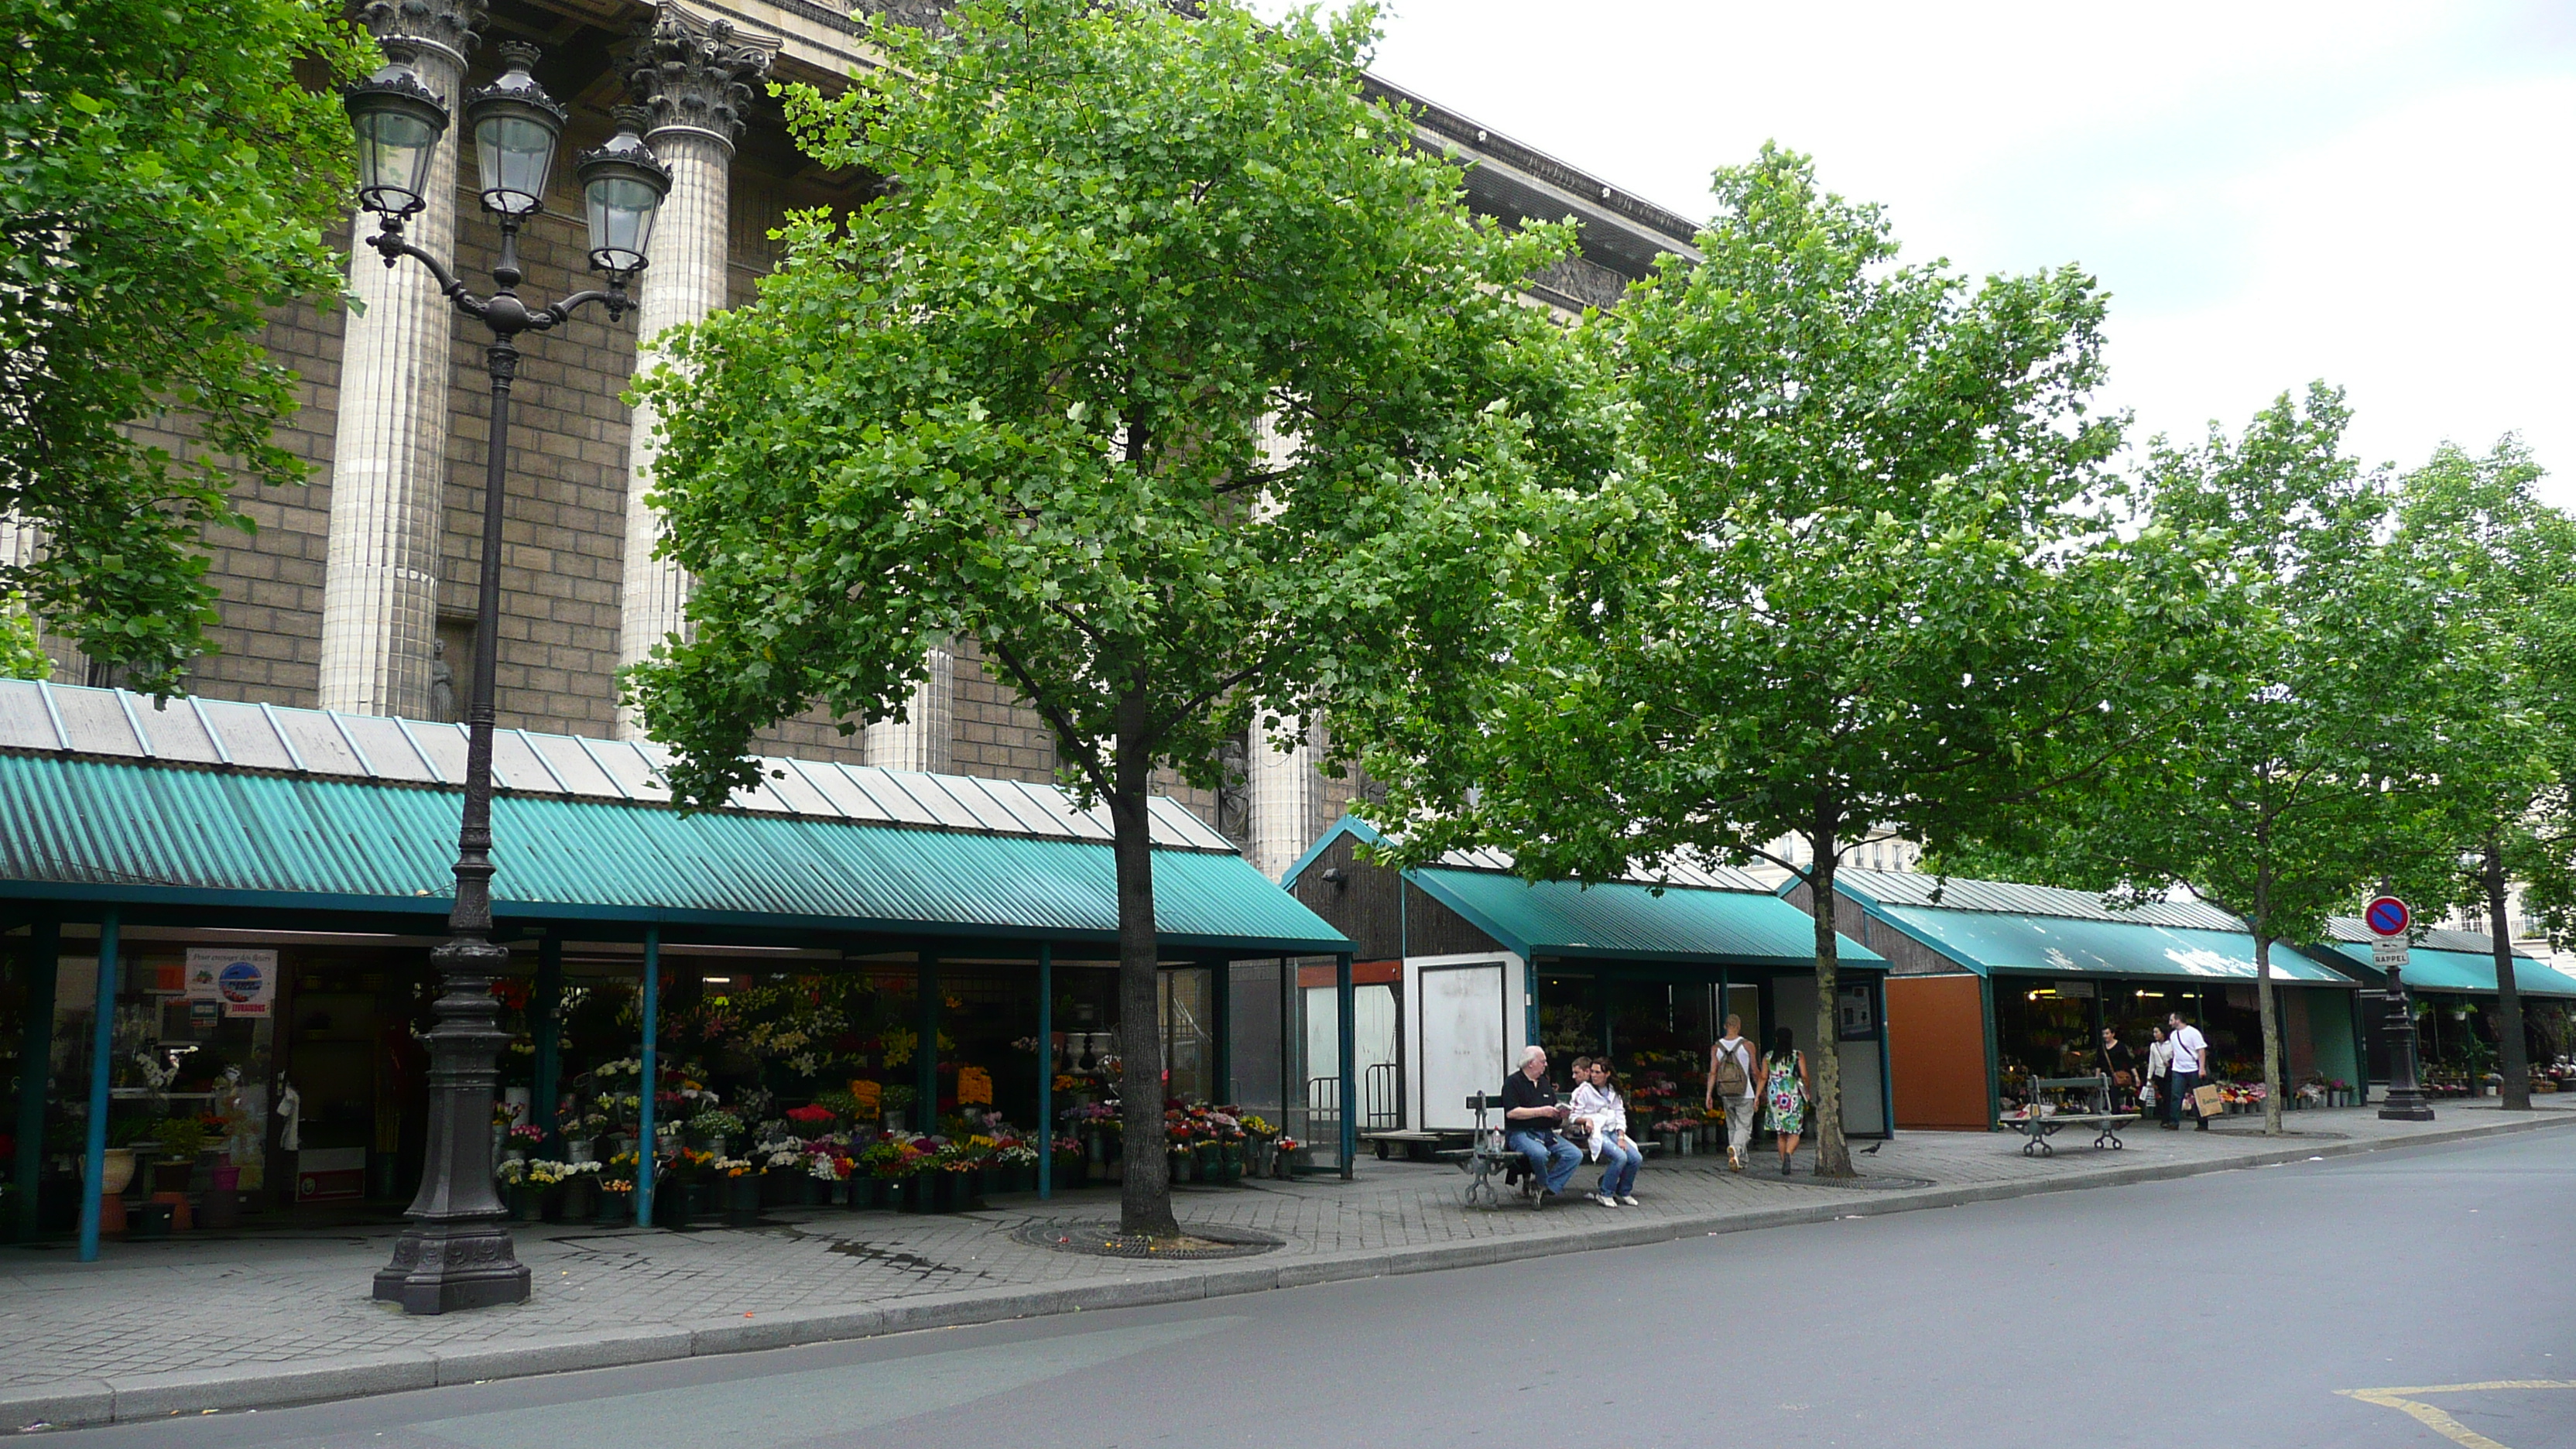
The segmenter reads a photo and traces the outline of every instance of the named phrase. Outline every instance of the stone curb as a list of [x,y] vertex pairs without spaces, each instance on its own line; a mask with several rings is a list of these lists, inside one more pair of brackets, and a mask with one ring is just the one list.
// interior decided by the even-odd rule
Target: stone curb
[[70,1379],[0,1390],[0,1434],[155,1419],[220,1410],[266,1409],[457,1384],[864,1338],[1013,1319],[1164,1304],[1379,1277],[1474,1267],[1575,1252],[1644,1246],[1681,1239],[2181,1178],[2408,1147],[2432,1146],[2576,1124],[2576,1111],[2450,1128],[2395,1138],[2316,1142],[2217,1161],[2116,1168],[2070,1177],[1896,1191],[1870,1198],[1602,1226],[1571,1236],[1527,1236],[1311,1256],[1263,1266],[1231,1264],[1198,1272],[1046,1288],[1006,1288],[927,1296],[874,1308],[822,1308],[598,1332],[503,1339],[439,1350],[404,1350],[283,1365],[249,1365],[107,1379]]

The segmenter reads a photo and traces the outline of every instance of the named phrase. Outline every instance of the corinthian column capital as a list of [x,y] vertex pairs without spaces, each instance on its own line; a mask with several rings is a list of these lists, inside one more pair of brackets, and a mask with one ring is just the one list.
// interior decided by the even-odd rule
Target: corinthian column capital
[[362,0],[351,12],[395,59],[407,58],[397,52],[427,48],[442,53],[461,69],[478,41],[477,28],[485,17],[486,0]]
[[743,110],[751,98],[751,84],[765,75],[783,40],[741,31],[728,20],[699,18],[675,5],[665,4],[639,29],[625,56],[626,85],[631,95],[652,113],[650,138],[672,130],[708,135],[730,147],[743,130]]

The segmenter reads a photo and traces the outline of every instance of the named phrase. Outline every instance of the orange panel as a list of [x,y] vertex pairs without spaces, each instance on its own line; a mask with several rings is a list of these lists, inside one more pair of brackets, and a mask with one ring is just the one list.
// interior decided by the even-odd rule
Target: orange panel
[[1989,1126],[1988,1065],[1979,977],[1964,975],[1890,976],[1885,984],[1889,1060],[1897,1127],[1908,1130],[1986,1130]]

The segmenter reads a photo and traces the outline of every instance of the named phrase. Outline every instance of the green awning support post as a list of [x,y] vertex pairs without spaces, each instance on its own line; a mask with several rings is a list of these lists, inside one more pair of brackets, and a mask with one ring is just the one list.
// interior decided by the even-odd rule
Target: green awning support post
[[1339,1136],[1340,1174],[1345,1182],[1353,1178],[1357,1144],[1357,1122],[1358,1100],[1355,1064],[1355,995],[1350,952],[1335,955],[1340,1067],[1340,1113]]
[[1887,977],[1882,973],[1873,987],[1876,1003],[1877,1051],[1882,1100],[1882,1126],[1886,1138],[1892,1139],[1896,1131],[1893,1118],[1893,1092],[1889,1037],[1890,1027],[1886,994]]
[[1211,1088],[1210,1095],[1215,1103],[1233,1103],[1231,987],[1231,962],[1221,959],[1211,962],[1209,1008],[1213,1022]]
[[1611,1014],[1611,987],[1609,970],[1606,966],[1596,967],[1593,978],[1593,991],[1594,1005],[1599,1024],[1598,1045],[1601,1055],[1608,1057],[1614,1054],[1615,1046]]
[[1038,1079],[1038,1132],[1039,1138],[1038,1193],[1042,1201],[1052,1198],[1055,1152],[1052,1029],[1052,943],[1039,944],[1037,970],[1038,1002],[1036,1044]]
[[936,1132],[938,1121],[938,1062],[937,1043],[941,1003],[937,954],[926,947],[920,952],[917,980],[917,1025],[919,1040],[915,1051],[917,1107],[908,1124],[912,1130],[925,1133]]
[[116,1006],[120,913],[112,908],[103,915],[97,962],[96,989],[90,1066],[91,1073],[79,1233],[78,1261],[96,1262],[100,1253],[102,1198],[108,1115],[110,1106],[111,1057]]
[[1988,1103],[1989,1131],[1999,1129],[2001,1116],[1999,1081],[2001,1066],[1995,992],[1991,975],[1981,974],[1977,977],[1980,996]]
[[540,941],[538,969],[529,1005],[534,1046],[532,1107],[534,1122],[549,1134],[549,1150],[560,1150],[559,1096],[562,980],[562,942],[558,935],[550,933]]
[[48,919],[34,922],[27,950],[21,957],[26,1011],[21,1040],[21,1070],[14,1170],[17,1210],[13,1231],[18,1242],[34,1241],[38,1231],[44,1120],[49,1087],[60,935],[59,923]]
[[658,925],[645,929],[640,1032],[641,1036],[637,1164],[632,1195],[636,1227],[650,1227],[653,1221],[655,1181],[659,1165],[655,1156],[660,955],[660,934]]

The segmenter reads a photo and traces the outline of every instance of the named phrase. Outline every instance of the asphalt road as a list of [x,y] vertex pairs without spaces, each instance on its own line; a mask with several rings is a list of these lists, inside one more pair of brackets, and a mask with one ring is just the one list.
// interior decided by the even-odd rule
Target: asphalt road
[[1588,1446],[2082,1446],[2576,1449],[2576,1132],[2562,1131],[2257,1170],[1227,1299],[411,1393],[332,1405],[43,1435],[62,1444],[390,1449],[782,1449],[792,1446],[1094,1446],[1578,1444]]

